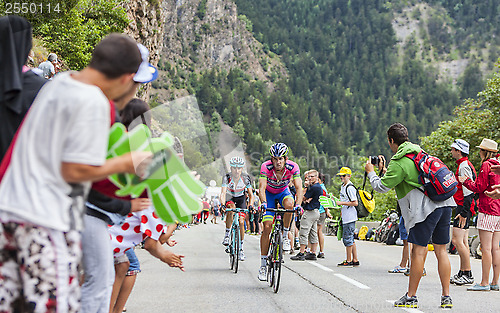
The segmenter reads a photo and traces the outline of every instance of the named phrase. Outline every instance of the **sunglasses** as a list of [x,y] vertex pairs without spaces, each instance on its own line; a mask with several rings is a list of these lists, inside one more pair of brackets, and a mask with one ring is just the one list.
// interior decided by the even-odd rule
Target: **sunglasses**
[[343,177],[341,178],[348,176],[346,175],[339,175],[339,177]]

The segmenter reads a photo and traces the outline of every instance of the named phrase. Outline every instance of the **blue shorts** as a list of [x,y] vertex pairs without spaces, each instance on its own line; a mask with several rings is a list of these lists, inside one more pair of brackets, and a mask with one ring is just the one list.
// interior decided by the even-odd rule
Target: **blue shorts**
[[343,234],[342,238],[343,240],[344,246],[348,247],[353,245],[354,243],[355,222],[355,221],[352,222],[348,223],[342,225],[343,229]]
[[135,253],[134,249],[130,249],[125,252],[129,260],[130,265],[127,273],[127,276],[131,276],[141,272],[140,265],[140,263]]
[[405,226],[403,217],[401,215],[399,222],[399,232],[401,240],[407,240],[408,238],[408,234]]
[[[271,193],[266,190],[266,194],[267,206],[269,208],[275,208],[275,201],[278,200],[280,205],[283,207],[283,202],[286,198],[290,198],[294,200],[292,195],[288,187],[282,192],[277,194],[275,194]],[[262,219],[263,222],[268,221],[272,221],[274,218],[275,212],[266,211]]]
[[452,207],[442,207],[436,209],[422,222],[416,224],[409,231],[408,242],[422,246],[427,246],[430,242],[431,238],[433,244],[443,245],[448,243],[450,240],[450,226]]

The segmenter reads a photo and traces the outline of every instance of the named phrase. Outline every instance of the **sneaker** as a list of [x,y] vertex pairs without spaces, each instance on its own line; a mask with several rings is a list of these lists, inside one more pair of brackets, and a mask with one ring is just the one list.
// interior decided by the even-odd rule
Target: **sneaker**
[[243,250],[241,248],[239,255],[239,260],[241,261],[245,261],[245,255]]
[[294,249],[297,250],[301,249],[300,248],[300,245],[298,241],[296,241],[294,245]]
[[325,257],[323,252],[319,252],[317,256],[317,258],[321,258],[324,259]]
[[484,286],[479,285],[481,284],[475,284],[474,286],[470,287],[467,288],[467,291],[490,291],[490,285]]
[[454,284],[456,280],[457,281],[461,276],[460,273],[458,273],[456,274],[451,277],[450,278],[450,284]]
[[228,246],[229,244],[229,240],[230,240],[229,236],[225,236],[222,242],[223,245]]
[[394,302],[394,307],[399,307],[414,308],[418,308],[418,301],[416,296],[408,297],[406,293],[405,295],[398,300]]
[[284,239],[283,242],[283,251],[290,251],[291,249],[291,247],[290,240],[286,239]]
[[441,308],[447,308],[451,309],[453,307],[452,300],[450,296],[441,296]]
[[292,260],[296,260],[305,261],[305,254],[300,252],[298,253],[294,256],[291,256],[290,259]]
[[266,281],[267,279],[267,267],[265,266],[261,266],[259,269],[258,279],[261,281]]
[[349,262],[345,260],[344,261],[336,265],[339,267],[353,267],[352,261],[350,262]]
[[492,285],[494,284],[490,284],[490,290],[493,291],[499,291],[500,289],[498,284]]
[[471,275],[471,277],[464,275],[460,276],[453,282],[457,285],[460,286],[467,284],[472,284],[474,283],[474,279]]
[[351,265],[355,266],[359,266],[360,264],[359,260],[357,261],[353,261],[352,260]]
[[308,253],[305,257],[306,260],[317,260],[317,257],[315,253]]
[[388,273],[404,273],[408,270],[409,270],[408,268],[399,266],[400,265],[398,265],[393,268],[394,269],[388,270]]

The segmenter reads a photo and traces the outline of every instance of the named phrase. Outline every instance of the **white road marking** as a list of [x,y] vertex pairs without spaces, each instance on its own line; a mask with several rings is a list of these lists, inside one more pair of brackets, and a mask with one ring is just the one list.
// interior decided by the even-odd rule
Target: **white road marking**
[[329,272],[333,272],[333,270],[318,263],[314,261],[309,261],[309,263],[325,271]]
[[336,276],[356,286],[361,289],[371,289],[371,288],[357,281],[346,276],[342,274],[336,273],[338,274],[333,274]]
[[[406,312],[415,313],[424,313],[424,312],[419,310],[415,308],[408,308],[400,307],[400,309],[402,309],[406,311]],[[386,302],[393,304],[397,300],[386,300]]]

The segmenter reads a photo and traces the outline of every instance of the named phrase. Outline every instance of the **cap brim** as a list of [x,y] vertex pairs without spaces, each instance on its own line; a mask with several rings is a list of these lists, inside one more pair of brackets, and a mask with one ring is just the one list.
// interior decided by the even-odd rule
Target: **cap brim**
[[147,48],[141,44],[137,44],[141,54],[142,62],[139,67],[133,79],[135,82],[142,83],[147,83],[152,81],[156,79],[158,75],[158,70],[153,66],[149,62],[149,52]]
[[137,72],[134,77],[134,81],[140,83],[148,83],[155,80],[158,76],[158,72],[157,68],[152,65],[148,63],[142,62]]

